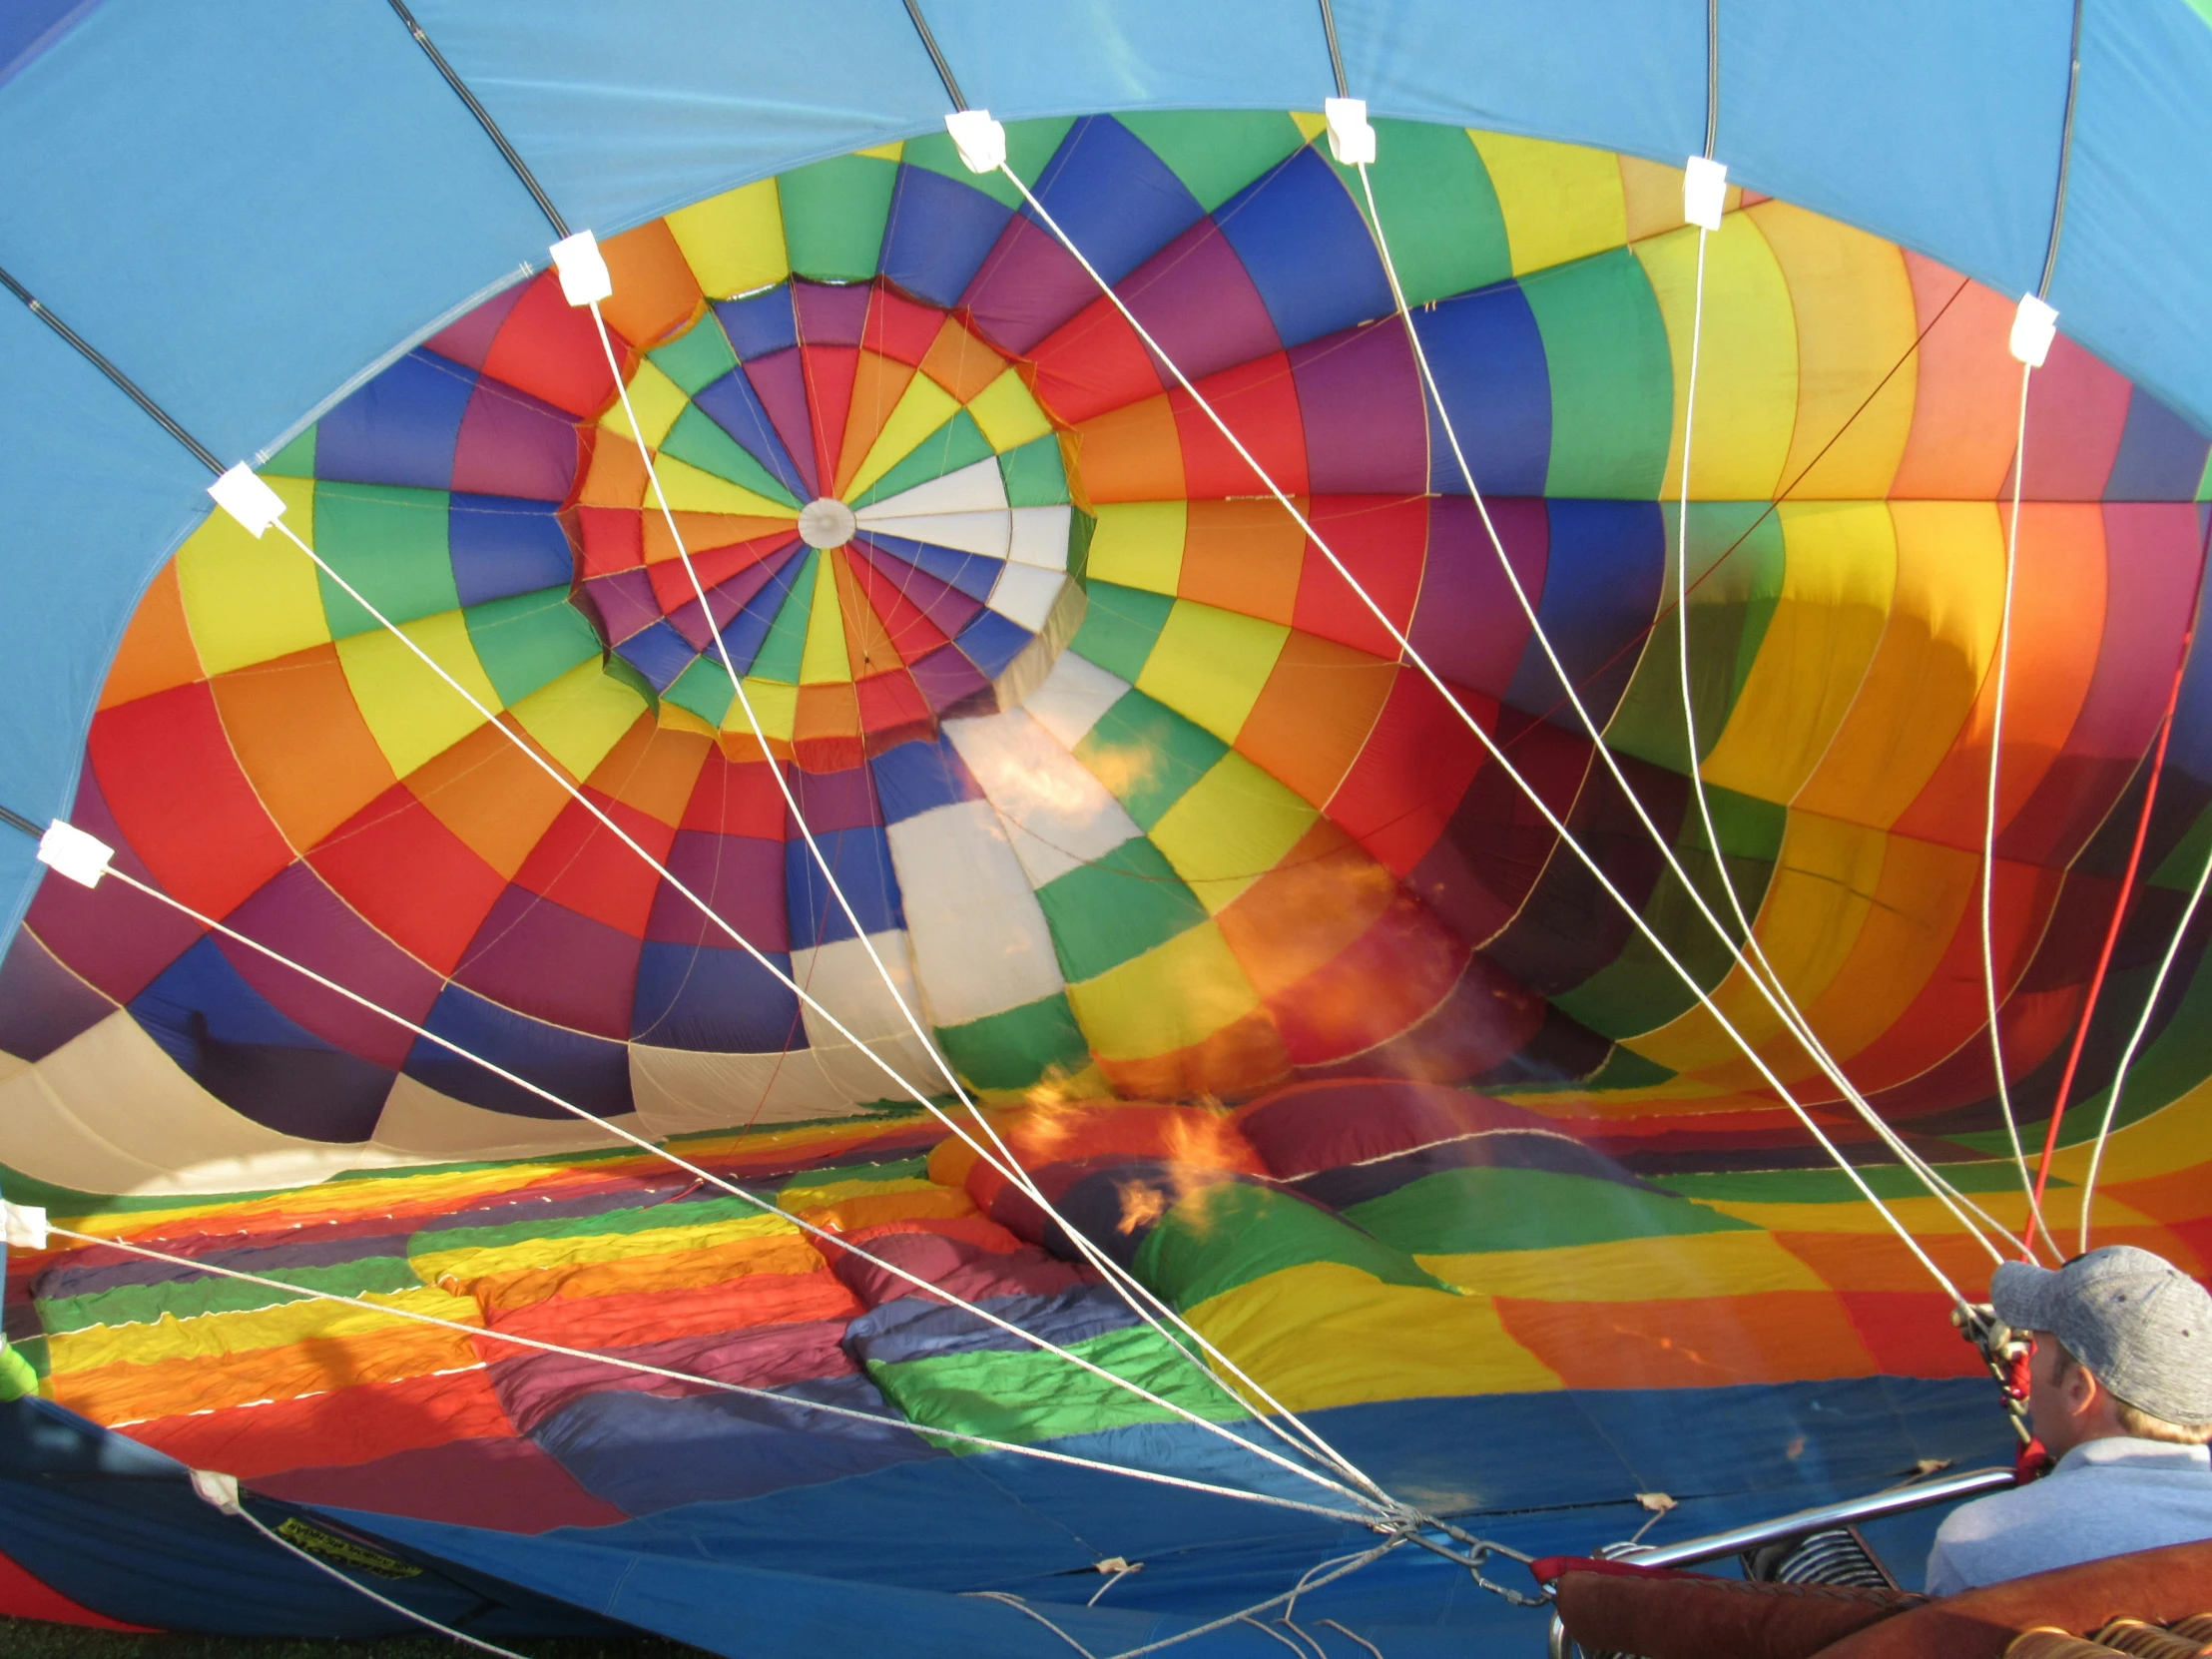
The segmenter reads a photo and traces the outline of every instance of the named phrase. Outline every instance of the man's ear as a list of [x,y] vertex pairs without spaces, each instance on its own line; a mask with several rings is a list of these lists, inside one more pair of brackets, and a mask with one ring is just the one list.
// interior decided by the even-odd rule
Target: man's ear
[[2077,1415],[2093,1410],[2099,1399],[2106,1391],[2089,1368],[2077,1362],[2069,1369],[2062,1392],[2068,1411]]

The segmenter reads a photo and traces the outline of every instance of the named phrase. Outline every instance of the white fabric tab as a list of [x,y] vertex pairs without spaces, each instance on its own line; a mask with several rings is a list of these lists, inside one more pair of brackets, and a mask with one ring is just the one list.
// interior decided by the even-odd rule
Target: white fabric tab
[[189,1472],[194,1490],[202,1499],[226,1513],[235,1515],[242,1512],[239,1481],[235,1476],[217,1471],[194,1469]]
[[585,229],[551,246],[550,252],[565,298],[571,306],[583,306],[610,297],[614,290],[612,277],[594,234]]
[[96,837],[63,821],[55,820],[42,834],[37,851],[39,860],[68,878],[87,887],[96,887],[109,869],[114,849]]
[[1365,99],[1329,98],[1324,100],[1324,111],[1329,147],[1334,158],[1342,165],[1350,166],[1375,163],[1378,152],[1377,134],[1368,119]]
[[948,114],[945,118],[946,129],[953,140],[963,163],[972,174],[994,173],[1005,161],[1007,153],[1006,135],[1002,124],[992,118],[987,110],[971,109]]
[[285,504],[280,496],[245,463],[241,462],[233,466],[208,486],[208,492],[222,508],[259,539],[285,512]]
[[1727,172],[1726,166],[1704,156],[1688,158],[1684,178],[1684,222],[1715,233],[1721,229],[1726,200]]
[[2055,336],[2057,310],[2033,294],[2022,294],[2009,334],[2009,349],[2014,358],[2032,367],[2042,367]]
[[47,1211],[40,1207],[11,1204],[0,1204],[0,1212],[4,1212],[4,1241],[10,1247],[23,1249],[44,1250],[48,1243]]

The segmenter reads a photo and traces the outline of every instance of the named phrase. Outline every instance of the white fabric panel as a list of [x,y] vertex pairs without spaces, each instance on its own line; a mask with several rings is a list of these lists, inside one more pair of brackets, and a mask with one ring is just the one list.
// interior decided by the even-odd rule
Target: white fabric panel
[[1042,631],[1062,588],[1068,580],[1064,573],[1010,562],[1002,570],[987,601],[989,608],[1033,633]]
[[1078,654],[1065,651],[1055,662],[1046,680],[1024,701],[1024,710],[1068,750],[1077,746],[1109,708],[1131,689],[1128,683]]
[[1066,569],[1072,509],[1068,505],[1015,508],[1011,510],[1012,526],[1010,557],[1021,564],[1056,570]]
[[[403,1074],[392,1087],[378,1121],[371,1146],[395,1159],[424,1163],[595,1151],[622,1145],[617,1136],[576,1118],[537,1119],[487,1110],[447,1096]],[[645,1133],[635,1113],[603,1120],[638,1133]]]
[[863,525],[888,517],[1003,509],[1007,506],[1002,476],[996,459],[985,459],[857,509],[856,518]]
[[[635,1043],[630,1045],[630,1077],[641,1132],[657,1139],[680,1134],[852,1115],[859,1109],[805,1050],[787,1053],[721,1053],[674,1049]],[[861,1098],[885,1098],[890,1093],[887,1079],[884,1087]]]
[[948,722],[942,728],[997,813],[1032,886],[1037,886],[1098,857],[1140,832],[1118,801],[1042,726],[1021,709],[986,718]]
[[1007,559],[1012,531],[1011,517],[1006,510],[897,516],[860,515],[860,529],[909,539],[998,560]]
[[[917,1038],[859,939],[848,938],[792,952],[791,976],[896,1073],[926,1097],[945,1092],[946,1084],[931,1053]],[[812,1062],[848,1103],[907,1098],[896,1081],[835,1033],[816,1010],[803,1006],[802,1013],[811,1046],[806,1055],[794,1054],[791,1063]],[[920,1013],[907,939],[902,930],[885,930],[869,937],[907,1006]]]
[[889,827],[887,833],[922,991],[924,1016],[932,1026],[954,1025],[1029,1003],[1064,988],[1049,932],[1027,877],[990,804],[971,800],[942,807]]

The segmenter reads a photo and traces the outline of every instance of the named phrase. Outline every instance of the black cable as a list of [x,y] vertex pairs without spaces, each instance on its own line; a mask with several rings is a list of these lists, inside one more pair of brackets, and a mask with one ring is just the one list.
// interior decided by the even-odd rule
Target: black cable
[[2046,255],[2035,296],[2046,300],[2058,254],[2068,185],[2080,67],[2080,47],[2084,0],[2074,0],[2069,51],[2069,69],[2061,132],[2061,144],[2051,222],[2046,248]]
[[917,0],[903,0],[905,9],[918,36],[926,49],[947,94],[956,110],[965,111],[970,107],[920,8]]
[[4,269],[0,267],[0,282],[34,314],[99,370],[216,475],[226,470],[222,462],[129,377],[45,305]]
[[42,839],[44,831],[34,822],[4,805],[0,803],[0,821],[36,839]]
[[424,31],[403,0],[388,0],[389,5],[430,61],[493,142],[519,181],[524,185],[560,239],[566,240],[571,230],[532,172],[491,116]]
[[1320,8],[1338,96],[1343,99],[1350,96],[1332,0],[1319,0]]
[[1719,0],[1708,0],[1707,11],[1707,114],[1703,156],[1709,160],[1714,159],[1717,141],[1719,90],[1719,41],[1718,36]]

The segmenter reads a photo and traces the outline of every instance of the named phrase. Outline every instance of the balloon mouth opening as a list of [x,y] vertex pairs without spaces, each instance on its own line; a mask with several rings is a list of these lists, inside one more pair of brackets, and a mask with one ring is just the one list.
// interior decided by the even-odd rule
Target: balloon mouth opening
[[802,509],[799,519],[799,534],[808,546],[820,550],[831,550],[848,544],[856,533],[857,525],[854,511],[841,500],[826,496],[811,501]]

